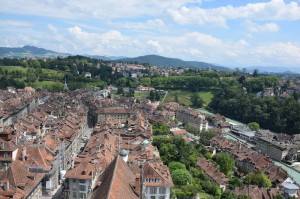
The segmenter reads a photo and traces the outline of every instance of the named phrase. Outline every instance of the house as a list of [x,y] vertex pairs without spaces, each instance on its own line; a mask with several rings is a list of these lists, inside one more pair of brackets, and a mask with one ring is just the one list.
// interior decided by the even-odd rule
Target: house
[[260,171],[265,173],[271,181],[271,182],[277,186],[284,182],[288,179],[289,175],[285,170],[280,167],[276,165],[265,155],[261,153],[251,150],[247,147],[238,142],[233,142],[221,136],[215,136],[210,141],[212,147],[216,147],[216,150],[230,153],[234,158],[236,162],[236,166],[244,169],[246,173]]
[[87,78],[91,78],[91,76],[92,76],[90,72],[85,72],[84,77]]
[[96,112],[96,123],[102,124],[109,120],[110,120],[115,123],[126,123],[127,119],[129,118],[131,114],[131,110],[127,108],[121,107],[108,107],[106,108],[99,108]]
[[275,188],[268,189],[264,188],[260,188],[254,185],[246,185],[242,187],[236,187],[234,191],[235,195],[240,196],[246,196],[257,199],[272,199],[276,196],[281,195],[281,191],[279,189]]
[[188,132],[184,129],[179,129],[171,131],[173,136],[183,136],[187,134]]
[[40,143],[33,143],[30,145],[28,145],[19,149],[18,154],[18,160],[22,161],[23,164],[27,167],[30,172],[44,174],[44,177],[42,181],[42,185],[43,195],[47,196],[51,195],[51,192],[57,188],[59,183],[59,161],[57,157],[42,144]]
[[298,198],[299,196],[298,194],[299,188],[300,187],[292,183],[289,182],[285,182],[281,184],[281,189],[283,193],[283,196],[287,198],[292,197]]
[[110,163],[110,164],[107,168],[99,178],[91,196],[91,199],[98,199],[100,195],[102,199],[139,199],[138,195],[140,192],[140,180],[136,176],[130,169],[119,155]]
[[256,96],[259,97],[265,98],[274,96],[274,89],[271,87],[267,88],[264,89],[264,90],[257,93]]
[[[1,169],[10,165],[15,161],[17,157],[18,149],[17,142],[15,141],[9,140],[11,141],[7,141],[0,138],[0,167]],[[17,139],[18,138],[14,139],[17,140]]]
[[176,111],[176,119],[177,119],[184,124],[186,124],[200,131],[209,129],[208,128],[208,123],[205,119],[205,116],[201,114],[197,111],[189,108],[181,107],[177,110]]
[[28,170],[27,166],[17,159],[16,161],[12,163],[10,167],[6,168],[5,169],[4,171],[0,171],[0,194],[1,198],[16,198],[37,199],[42,199],[42,184],[41,182],[44,177],[44,175],[45,174],[32,172]]
[[281,161],[287,155],[291,145],[286,143],[276,141],[276,140],[266,138],[262,137],[256,137],[256,144],[255,148],[268,156],[278,161]]
[[249,142],[253,142],[255,138],[256,132],[249,129],[249,127],[245,126],[235,126],[231,129],[231,133],[232,133],[240,137],[240,138]]
[[155,89],[156,88],[150,87],[145,87],[141,85],[140,85],[135,89],[138,91],[154,91]]
[[203,170],[206,175],[208,176],[211,181],[217,184],[220,188],[224,190],[227,188],[229,180],[221,171],[210,162],[204,158],[199,158],[197,162],[197,168]]
[[160,161],[149,161],[144,164],[143,169],[143,184],[145,192],[144,193],[146,199],[160,198],[169,199],[170,199],[171,192],[171,188],[174,187],[174,186],[171,175],[167,166],[165,165]]
[[103,171],[103,169],[100,165],[100,159],[96,156],[94,157],[79,158],[73,162],[74,166],[69,170],[67,172],[64,176],[66,180],[65,188],[67,189],[69,194],[68,198],[71,199],[77,199],[88,198],[95,187],[96,186],[96,182],[99,176]]

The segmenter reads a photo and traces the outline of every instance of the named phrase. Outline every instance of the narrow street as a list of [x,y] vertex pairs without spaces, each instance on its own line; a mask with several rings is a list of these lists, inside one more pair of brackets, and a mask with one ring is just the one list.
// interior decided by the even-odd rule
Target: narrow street
[[[79,140],[79,144],[78,147],[80,147],[76,150],[80,151],[81,148],[85,146],[86,142],[88,141],[90,137],[92,132],[93,132],[93,128],[89,128],[87,127],[85,131],[82,136],[83,137]],[[65,198],[63,196],[63,188],[62,183],[52,196],[43,196],[43,199],[61,199]],[[86,140],[82,139],[85,135],[87,138]]]

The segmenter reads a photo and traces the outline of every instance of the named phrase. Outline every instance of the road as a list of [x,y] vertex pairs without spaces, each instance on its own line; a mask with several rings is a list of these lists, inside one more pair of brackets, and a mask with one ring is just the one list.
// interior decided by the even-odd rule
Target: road
[[162,101],[163,103],[165,99],[168,93],[168,92],[167,90]]

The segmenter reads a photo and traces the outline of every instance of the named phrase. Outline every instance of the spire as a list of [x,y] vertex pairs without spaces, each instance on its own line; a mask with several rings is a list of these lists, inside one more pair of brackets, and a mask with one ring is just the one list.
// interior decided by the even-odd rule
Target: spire
[[64,90],[69,90],[68,87],[66,80],[66,75],[65,77]]

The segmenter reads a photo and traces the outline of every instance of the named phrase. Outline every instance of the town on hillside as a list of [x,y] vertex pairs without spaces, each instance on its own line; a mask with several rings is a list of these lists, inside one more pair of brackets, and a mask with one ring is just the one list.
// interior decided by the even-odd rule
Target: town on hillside
[[[29,87],[18,89],[11,87],[0,91],[0,198],[59,198],[82,199],[110,198],[131,199],[137,198],[154,199],[187,198],[259,198],[266,199],[299,197],[299,173],[296,167],[287,171],[288,163],[299,158],[299,134],[292,136],[284,134],[275,134],[268,130],[257,130],[244,125],[238,125],[219,114],[202,113],[197,109],[186,107],[174,102],[162,103],[158,101],[142,100],[138,102],[135,98],[115,95],[117,89],[111,86],[104,89],[80,89],[62,92],[50,92]],[[153,89],[140,86],[136,89],[141,91]]]

